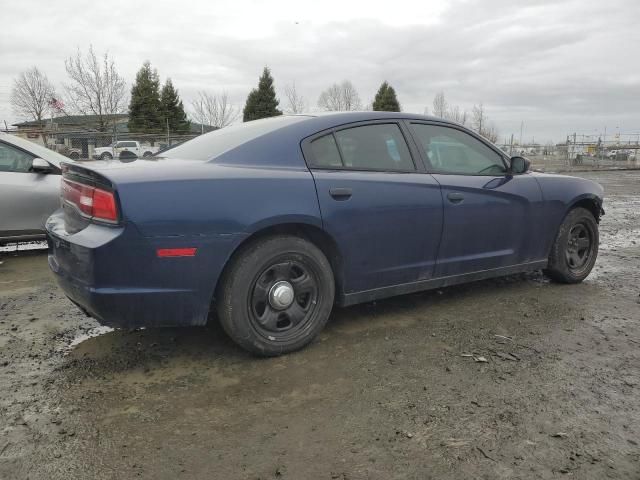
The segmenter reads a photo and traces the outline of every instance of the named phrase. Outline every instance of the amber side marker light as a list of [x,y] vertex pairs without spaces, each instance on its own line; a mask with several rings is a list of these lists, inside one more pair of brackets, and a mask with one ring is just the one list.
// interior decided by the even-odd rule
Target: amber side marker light
[[157,256],[161,258],[174,257],[191,257],[196,256],[197,248],[169,248],[165,249],[157,249]]

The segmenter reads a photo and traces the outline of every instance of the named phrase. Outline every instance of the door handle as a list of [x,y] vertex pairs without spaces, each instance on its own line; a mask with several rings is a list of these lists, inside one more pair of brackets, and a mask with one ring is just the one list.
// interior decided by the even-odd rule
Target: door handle
[[447,197],[450,202],[455,204],[462,203],[464,199],[464,195],[462,193],[456,192],[452,192],[448,193]]
[[348,188],[330,188],[329,193],[334,199],[339,200],[345,200],[349,199],[352,195],[352,189]]

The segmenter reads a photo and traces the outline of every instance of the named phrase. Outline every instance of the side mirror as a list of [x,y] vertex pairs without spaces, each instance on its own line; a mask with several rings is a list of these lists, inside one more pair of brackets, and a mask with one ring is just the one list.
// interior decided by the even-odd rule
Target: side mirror
[[36,173],[46,174],[53,172],[53,167],[45,160],[41,158],[33,158],[32,163],[31,170]]
[[525,173],[529,170],[530,166],[530,161],[522,156],[513,156],[510,160],[510,172],[513,174],[521,174]]
[[138,157],[135,152],[124,150],[126,151],[122,151],[119,155],[119,159],[123,162],[130,162],[136,160]]

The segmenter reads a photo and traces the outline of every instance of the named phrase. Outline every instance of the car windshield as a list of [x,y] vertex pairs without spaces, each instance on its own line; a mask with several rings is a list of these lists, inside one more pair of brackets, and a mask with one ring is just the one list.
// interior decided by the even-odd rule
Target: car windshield
[[50,149],[31,141],[16,136],[1,134],[0,139],[29,152],[34,156],[42,158],[58,167],[59,167],[61,162],[66,161],[70,161],[70,159]]
[[158,157],[207,161],[213,159],[230,150],[244,143],[281,128],[308,118],[304,116],[281,116],[256,120],[226,127],[195,138],[160,154]]

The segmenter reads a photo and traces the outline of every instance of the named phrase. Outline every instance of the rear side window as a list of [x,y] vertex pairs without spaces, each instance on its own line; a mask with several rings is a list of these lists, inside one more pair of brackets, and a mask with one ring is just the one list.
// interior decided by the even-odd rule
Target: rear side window
[[369,170],[409,171],[416,170],[408,148],[398,124],[375,124],[341,130],[335,134],[345,167],[354,169]]
[[374,124],[343,129],[316,139],[311,142],[310,146],[313,158],[311,163],[313,167],[322,168],[340,168],[358,170],[387,171],[415,171],[415,167],[403,134],[397,124]]
[[339,152],[334,138],[332,134],[328,134],[313,141],[310,144],[313,156],[312,166],[322,168],[339,168],[343,166]]

